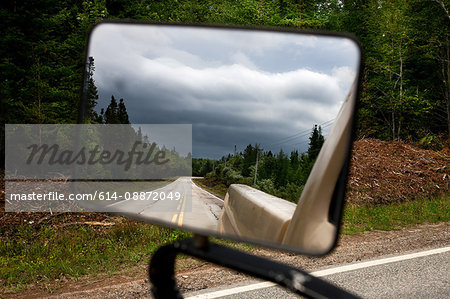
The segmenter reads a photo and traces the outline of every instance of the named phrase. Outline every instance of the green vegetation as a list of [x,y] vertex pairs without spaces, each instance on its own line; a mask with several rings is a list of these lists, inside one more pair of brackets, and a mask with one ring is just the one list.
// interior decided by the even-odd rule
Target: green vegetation
[[238,183],[249,185],[272,195],[297,203],[310,172],[324,142],[324,138],[320,126],[315,125],[312,130],[309,140],[309,147],[307,152],[299,154],[297,150],[291,152],[289,156],[280,149],[279,154],[274,154],[270,151],[265,151],[258,145],[253,146],[249,144],[244,151],[223,157],[219,160],[197,159],[192,159],[192,171],[194,176],[203,176],[207,178],[207,187],[213,190],[218,189],[219,193],[225,193],[230,184]]
[[366,231],[375,230],[392,230],[399,229],[403,227],[417,224],[428,223],[446,222],[450,221],[450,195],[443,195],[434,199],[418,199],[396,204],[369,206],[347,206],[344,212],[343,221],[344,225],[342,231],[345,234],[353,234]]
[[197,179],[193,179],[193,180],[197,185],[206,190],[207,190],[212,193],[217,195],[222,198],[224,198],[226,194],[228,187],[228,186],[221,182],[213,178],[205,179],[201,179],[195,178]]
[[162,244],[190,237],[192,234],[176,230],[163,228],[134,221],[126,220],[125,222],[116,224],[110,227],[103,227],[84,225],[41,226],[38,230],[32,224],[24,223],[12,229],[3,229],[0,238],[0,289],[18,290],[25,288],[29,284],[39,282],[45,284],[57,279],[66,278],[78,278],[84,275],[94,275],[104,273],[112,274],[139,264],[147,263],[151,254]]

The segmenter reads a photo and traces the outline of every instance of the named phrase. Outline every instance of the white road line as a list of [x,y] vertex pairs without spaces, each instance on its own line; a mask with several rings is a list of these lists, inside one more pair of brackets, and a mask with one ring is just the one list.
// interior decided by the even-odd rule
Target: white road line
[[209,194],[213,197],[223,202],[224,202],[224,200],[218,197],[205,189],[204,189],[199,186],[194,182],[193,182],[191,178],[191,181],[192,185],[205,192]]
[[237,287],[230,289],[222,290],[210,293],[198,295],[190,297],[184,298],[187,299],[200,299],[198,298],[205,299],[217,298],[219,297],[231,295],[245,292],[260,289],[275,286],[277,285],[271,282],[261,282],[263,283],[258,283],[245,286]]
[[350,271],[369,267],[391,263],[422,257],[446,252],[450,251],[450,247],[445,247],[443,248],[434,249],[415,253],[414,253],[386,258],[364,262],[348,265],[338,267],[314,272],[311,273],[312,275],[320,277]]
[[[317,277],[321,277],[344,272],[375,266],[412,259],[431,255],[436,254],[444,253],[450,251],[450,247],[442,247],[444,248],[439,248],[420,252],[386,258],[353,264],[341,266],[333,268],[312,272],[310,274]],[[207,299],[216,298],[224,296],[231,295],[254,290],[270,287],[278,285],[271,282],[262,282],[245,286],[237,287],[230,289],[222,290],[209,293],[202,294],[185,298],[188,299],[198,299],[202,298]]]

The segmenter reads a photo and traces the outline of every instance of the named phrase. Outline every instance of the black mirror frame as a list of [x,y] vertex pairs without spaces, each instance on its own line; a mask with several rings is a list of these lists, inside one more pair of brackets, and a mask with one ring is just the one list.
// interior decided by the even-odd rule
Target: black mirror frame
[[[355,123],[357,118],[353,118],[350,142],[348,146],[347,156],[335,187],[328,215],[329,221],[336,226],[337,229],[333,243],[331,247],[328,251],[319,253],[301,250],[284,246],[278,246],[275,244],[271,244],[256,240],[244,240],[228,235],[225,236],[187,227],[183,227],[183,230],[193,232],[194,234],[207,235],[219,238],[225,238],[233,241],[246,243],[275,249],[288,251],[311,256],[321,256],[330,253],[335,247],[338,241],[344,205],[347,179],[349,167],[352,146],[352,142],[356,135]],[[89,37],[98,25],[105,24],[121,24],[144,25],[155,25],[179,27],[205,28],[222,29],[233,29],[255,31],[264,31],[286,33],[298,33],[306,35],[315,35],[327,37],[340,37],[352,40],[359,49],[361,54],[359,64],[358,74],[356,78],[358,81],[356,88],[355,112],[354,117],[356,114],[358,103],[363,66],[362,61],[363,52],[360,43],[353,35],[339,32],[329,32],[312,30],[308,30],[286,27],[240,26],[234,25],[213,25],[191,24],[169,23],[147,22],[138,22],[130,20],[109,20],[105,21],[101,21],[92,28],[89,35]],[[83,83],[83,93],[81,98],[79,119],[78,123],[84,123],[84,117],[86,110],[87,100],[86,96],[88,75],[85,69]],[[155,220],[150,221],[138,215],[128,214],[123,215],[138,220],[162,226],[171,227],[164,222]],[[87,64],[89,44],[86,45],[85,52],[85,67]]]

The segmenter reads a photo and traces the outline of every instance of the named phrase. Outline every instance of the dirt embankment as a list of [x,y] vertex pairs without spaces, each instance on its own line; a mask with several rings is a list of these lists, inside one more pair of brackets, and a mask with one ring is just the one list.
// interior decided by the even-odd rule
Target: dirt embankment
[[349,204],[382,204],[403,201],[420,197],[432,197],[444,193],[449,194],[450,170],[450,157],[448,148],[440,152],[422,149],[400,142],[393,141],[388,142],[372,139],[363,139],[354,143],[348,182],[347,200]]

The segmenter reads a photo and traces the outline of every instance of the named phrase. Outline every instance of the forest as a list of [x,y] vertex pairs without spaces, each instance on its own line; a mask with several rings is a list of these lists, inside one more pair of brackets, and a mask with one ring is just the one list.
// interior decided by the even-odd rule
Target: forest
[[[94,65],[92,61],[84,62],[86,42],[91,28],[99,21],[111,19],[162,22],[216,24],[232,24],[260,26],[292,27],[306,29],[348,32],[357,37],[362,43],[364,68],[361,78],[361,89],[357,126],[357,138],[369,137],[384,140],[398,140],[408,142],[427,148],[439,150],[448,143],[450,128],[450,98],[449,0],[325,0],[321,1],[301,0],[235,0],[221,1],[209,0],[183,1],[179,0],[155,1],[104,0],[78,1],[69,0],[13,1],[8,0],[3,2],[0,9],[1,35],[1,111],[2,123],[76,123],[78,119],[84,71]],[[266,165],[277,159],[292,166],[305,163],[307,154],[297,153],[266,153],[256,145],[249,145],[239,159],[230,158],[229,163],[234,163],[242,176],[251,178],[251,165],[255,165],[256,154],[261,154],[261,165],[259,171],[262,183],[270,175],[265,173]],[[106,110],[102,116],[93,111],[97,100],[94,89],[86,115],[94,122],[115,122]],[[289,177],[274,183],[275,187],[288,186]],[[4,126],[2,126],[1,137],[2,155],[4,155]],[[123,106],[114,99],[111,105]]]
[[299,154],[298,150],[294,150],[290,153],[285,153],[282,149],[277,153],[272,153],[272,151],[266,151],[257,144],[253,145],[249,144],[243,152],[237,152],[232,155],[228,154],[217,161],[208,159],[192,159],[192,172],[193,176],[200,176],[213,181],[213,184],[223,184],[226,188],[231,184],[236,183],[247,184],[265,192],[290,201],[297,203],[298,200],[316,159],[325,140],[320,126],[315,125],[312,129],[309,139],[309,147],[307,151]]

